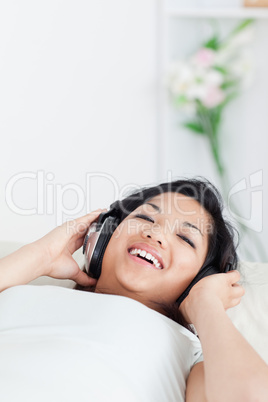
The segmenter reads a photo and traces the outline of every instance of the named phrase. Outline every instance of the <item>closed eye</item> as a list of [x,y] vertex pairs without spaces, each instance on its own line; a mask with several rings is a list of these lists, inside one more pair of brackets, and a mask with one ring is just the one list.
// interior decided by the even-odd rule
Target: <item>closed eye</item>
[[148,221],[152,223],[154,223],[154,220],[150,217],[142,214],[138,214],[134,216],[137,218],[138,218]]
[[[196,248],[194,243],[187,237],[183,235],[177,234],[177,236],[187,243],[193,248],[195,249]],[[146,215],[142,214],[136,214],[135,217],[136,218],[142,219],[148,221],[152,223],[154,223],[154,220],[150,217]]]
[[195,245],[190,239],[183,235],[177,234],[177,236],[187,243],[193,248],[196,248]]

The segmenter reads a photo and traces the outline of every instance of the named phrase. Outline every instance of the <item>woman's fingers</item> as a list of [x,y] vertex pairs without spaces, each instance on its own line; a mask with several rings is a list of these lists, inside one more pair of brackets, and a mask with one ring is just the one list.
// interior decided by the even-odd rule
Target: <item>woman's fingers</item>
[[100,214],[107,211],[106,209],[99,209],[97,210],[92,212],[84,216],[74,220],[66,222],[65,225],[66,225],[66,229],[69,239],[69,244],[68,248],[72,255],[76,250],[78,250],[83,244],[85,235],[88,230],[89,226],[98,218]]
[[192,322],[190,316],[194,311],[195,308],[200,306],[199,301],[205,296],[204,300],[207,300],[207,295],[210,294],[210,300],[221,301],[224,308],[226,310],[239,304],[245,292],[244,288],[237,282],[240,280],[240,275],[239,271],[235,270],[227,273],[222,273],[208,276],[200,280],[191,290],[187,297],[180,306],[180,309],[187,321],[188,322]]
[[81,247],[82,247],[82,246],[84,242],[84,236],[81,237],[72,239],[69,244],[68,249],[70,252],[72,254]]
[[227,273],[227,277],[228,283],[230,287],[230,296],[228,308],[237,306],[241,301],[241,299],[245,293],[245,289],[238,283],[237,283],[240,279],[240,275],[239,271],[235,270]]
[[107,209],[98,209],[94,211],[93,211],[86,215],[75,220],[76,224],[77,231],[80,232],[84,230],[84,226],[88,226],[98,218],[101,213],[106,212],[107,212]]
[[232,284],[232,297],[235,298],[240,298],[245,294],[245,290],[242,286],[238,284],[234,284],[233,286]]
[[93,211],[86,215],[77,219],[69,221],[65,223],[67,232],[70,237],[76,236],[74,237],[78,238],[84,236],[88,229],[91,224],[98,218],[100,214],[107,211],[107,209],[100,209]]
[[79,269],[79,270],[76,275],[75,275],[71,278],[70,279],[74,280],[76,283],[82,286],[95,286],[98,280],[90,277],[84,272]]
[[239,281],[240,279],[240,272],[237,270],[231,270],[226,273],[226,277],[229,283],[232,284],[233,284]]
[[233,298],[240,298],[245,294],[245,290],[244,289],[238,282],[240,279],[240,275],[239,271],[235,270],[233,271],[231,271],[227,272],[227,279],[230,286],[231,284],[231,293]]

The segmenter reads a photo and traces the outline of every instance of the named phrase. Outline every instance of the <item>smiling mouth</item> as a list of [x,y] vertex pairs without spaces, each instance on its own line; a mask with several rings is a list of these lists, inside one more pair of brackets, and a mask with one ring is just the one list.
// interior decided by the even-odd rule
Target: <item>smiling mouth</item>
[[138,248],[131,248],[127,251],[133,256],[139,258],[151,264],[154,268],[159,269],[163,269],[163,267],[156,257],[155,257],[150,253],[149,253],[145,250]]

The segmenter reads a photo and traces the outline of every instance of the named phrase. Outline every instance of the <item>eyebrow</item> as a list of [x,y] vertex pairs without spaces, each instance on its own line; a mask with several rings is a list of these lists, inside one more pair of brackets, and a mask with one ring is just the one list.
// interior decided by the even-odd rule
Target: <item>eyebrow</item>
[[202,236],[203,236],[203,235],[199,228],[189,222],[185,221],[184,223],[183,221],[183,226],[190,227],[191,227],[199,231]]
[[[198,227],[187,221],[185,221],[184,223],[183,221],[183,226],[187,227],[191,227],[199,231],[202,236],[203,236],[203,235],[201,231]],[[145,204],[152,206],[157,212],[162,213],[161,208],[154,204],[149,202],[148,202]]]
[[146,202],[146,204],[152,206],[157,212],[161,213],[161,208],[160,208],[156,205],[152,203],[148,202]]

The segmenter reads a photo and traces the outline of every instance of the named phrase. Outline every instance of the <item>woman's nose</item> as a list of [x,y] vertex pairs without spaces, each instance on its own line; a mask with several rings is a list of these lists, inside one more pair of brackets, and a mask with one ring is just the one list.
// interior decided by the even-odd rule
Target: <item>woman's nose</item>
[[[162,240],[161,242],[159,239],[155,241],[158,242],[161,246],[162,244]],[[152,236],[148,234],[147,233],[147,238],[152,238]]]
[[142,230],[141,235],[144,239],[150,239],[155,242],[162,246],[164,248],[166,247],[167,243],[165,237],[160,228],[157,228],[157,230],[152,226],[151,228],[147,228]]

